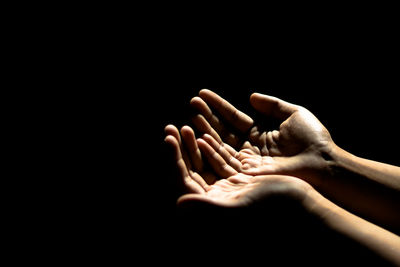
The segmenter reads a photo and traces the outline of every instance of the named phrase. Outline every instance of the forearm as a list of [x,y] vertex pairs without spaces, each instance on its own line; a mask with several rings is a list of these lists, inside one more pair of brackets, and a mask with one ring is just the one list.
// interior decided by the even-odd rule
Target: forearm
[[376,255],[389,262],[400,265],[400,237],[380,227],[352,214],[336,205],[315,191],[311,191],[305,199],[305,205],[309,212],[320,219],[324,225],[336,233],[356,242]]
[[331,152],[331,155],[335,163],[335,166],[338,171],[341,169],[364,177],[375,183],[380,184],[396,192],[400,193],[400,167],[395,166],[362,158],[355,156],[336,146],[334,146]]
[[398,167],[368,160],[357,157],[343,150],[336,146],[330,152],[328,163],[328,174],[320,179],[322,180],[320,191],[330,199],[348,210],[389,229],[397,232],[400,228],[400,215],[398,211],[400,206],[400,168]]

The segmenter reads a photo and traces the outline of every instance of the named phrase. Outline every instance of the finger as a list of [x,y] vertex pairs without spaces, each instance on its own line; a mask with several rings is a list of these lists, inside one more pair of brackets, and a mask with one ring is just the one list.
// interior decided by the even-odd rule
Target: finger
[[[205,134],[203,138],[220,156],[225,160],[225,162],[239,172],[241,169],[242,165],[240,161],[236,158],[225,148],[224,143],[219,143],[209,135]],[[235,150],[235,154],[237,153]]]
[[250,102],[253,107],[258,111],[267,116],[271,116],[278,119],[282,120],[286,119],[297,110],[298,110],[298,106],[295,105],[282,100],[278,98],[262,94],[257,93],[253,93],[250,97]]
[[239,154],[235,149],[226,143],[223,143],[224,148],[234,157],[237,158]]
[[258,156],[258,154],[254,152],[254,150],[247,148],[246,149],[242,149],[239,153],[238,157],[236,158],[240,161],[241,161],[246,158]]
[[171,124],[170,124],[166,126],[164,130],[166,135],[170,135],[174,137],[175,137],[179,144],[180,146],[181,142],[181,138],[179,132],[180,131],[176,128],[177,127]]
[[199,183],[192,179],[190,175],[187,167],[182,155],[180,145],[178,141],[175,137],[176,136],[168,135],[165,139],[165,141],[172,149],[177,168],[182,182],[184,186],[189,192],[198,193],[204,193],[205,191],[204,187],[199,184]]
[[249,150],[250,150],[255,154],[260,155],[260,150],[257,146],[253,146],[249,141],[247,141],[243,144],[242,149]]
[[251,143],[257,146],[260,151],[261,154],[264,155],[269,155],[269,152],[267,147],[266,138],[266,132],[264,131],[261,132],[259,131],[257,126],[254,126],[251,130],[249,135],[249,139]]
[[[214,139],[221,143],[223,142],[220,136],[209,123],[202,115],[196,115],[192,120],[194,125],[200,132],[211,135]],[[234,147],[238,147],[240,143],[240,138],[232,133],[226,133],[223,139],[224,141]]]
[[185,149],[184,149],[179,131],[176,126],[170,124],[165,127],[165,131],[166,135],[170,135],[174,137],[177,141],[179,145],[181,153],[187,167],[188,171],[191,171],[192,168],[191,161],[190,161]]
[[216,132],[202,115],[197,115],[192,118],[192,121],[197,130],[204,134],[208,134],[210,135],[219,142],[222,142],[222,140],[218,133]]
[[196,172],[192,172],[191,177],[194,181],[196,181],[206,192],[210,189],[209,184],[213,184],[215,181],[215,179],[210,179],[210,177],[201,175],[200,174]]
[[199,92],[199,96],[207,103],[213,108],[227,121],[233,126],[243,133],[247,132],[253,124],[253,120],[249,116],[238,110],[232,105],[227,101],[215,93],[207,89],[204,89]]
[[200,149],[198,148],[197,143],[193,129],[188,126],[183,126],[181,130],[181,134],[186,148],[187,148],[188,153],[192,163],[195,170],[201,172],[203,169],[203,161],[202,161]]
[[223,178],[227,178],[235,174],[237,174],[237,171],[232,167],[227,164],[221,155],[218,154],[206,141],[202,139],[197,139],[197,140],[199,147],[203,154],[207,159],[211,166],[217,174]]
[[266,146],[270,156],[282,156],[282,154],[279,149],[277,142],[279,137],[279,132],[275,130],[273,132],[269,131],[269,132],[265,134],[265,140]]
[[213,114],[211,109],[209,107],[201,98],[196,96],[197,97],[192,98],[190,102],[191,106],[197,109],[217,132],[220,134],[224,132],[226,132],[226,130],[223,124],[218,118],[218,117]]
[[212,113],[212,111],[209,107],[206,102],[205,102],[199,97],[195,97],[190,101],[191,105],[199,111],[210,125],[219,135],[224,142],[230,143],[234,144],[239,143],[239,137],[238,137],[227,129],[218,117]]
[[189,191],[193,189],[191,185],[192,185],[191,179],[197,183],[205,190],[206,190],[208,185],[207,184],[202,177],[194,172],[193,173],[191,161],[188,156],[186,150],[187,149],[184,149],[182,141],[178,130],[175,126],[170,124],[165,127],[165,132],[171,136],[175,138],[179,150],[180,151],[176,152],[178,157],[179,156],[179,154],[182,159],[184,164],[177,165],[179,169],[185,167],[189,177],[183,175],[182,170],[181,172],[181,176],[183,180],[184,185]]

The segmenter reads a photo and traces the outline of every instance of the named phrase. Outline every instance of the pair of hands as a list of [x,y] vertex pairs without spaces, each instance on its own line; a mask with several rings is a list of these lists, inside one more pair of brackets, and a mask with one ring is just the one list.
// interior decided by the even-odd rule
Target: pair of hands
[[193,129],[188,126],[183,126],[180,132],[173,124],[165,127],[166,136],[165,140],[172,148],[175,160],[185,189],[189,192],[178,199],[178,204],[190,202],[204,202],[212,205],[228,207],[238,207],[249,206],[272,195],[284,195],[302,202],[311,190],[315,190],[311,185],[317,187],[323,182],[321,174],[328,168],[325,157],[334,144],[329,133],[313,114],[304,108],[273,97],[256,93],[251,95],[250,102],[257,112],[261,113],[265,120],[276,119],[281,122],[279,129],[271,131],[262,131],[257,122],[237,109],[225,100],[210,90],[202,89],[198,97],[194,97],[191,101],[191,105],[198,110],[200,114],[193,118],[193,124],[198,131],[203,134],[201,138],[196,139]]

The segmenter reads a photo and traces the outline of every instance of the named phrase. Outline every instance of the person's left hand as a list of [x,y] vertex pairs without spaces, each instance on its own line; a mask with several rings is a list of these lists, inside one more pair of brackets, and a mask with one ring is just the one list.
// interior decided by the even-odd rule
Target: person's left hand
[[[311,112],[303,107],[289,103],[278,98],[260,94],[251,94],[250,103],[262,116],[254,123],[253,119],[236,108],[220,96],[209,90],[204,89],[199,92],[200,97],[194,97],[191,101],[191,105],[201,112],[192,119],[197,131],[211,135],[219,145],[215,145],[215,150],[219,151],[219,146],[224,147],[234,148],[231,154],[242,164],[240,171],[252,175],[264,175],[275,174],[295,176],[301,178],[317,187],[321,185],[323,181],[330,173],[329,164],[325,158],[329,158],[329,153],[335,146],[333,141],[328,131]],[[277,130],[264,131],[260,125],[271,120],[279,121],[280,125]],[[213,110],[218,113],[222,120],[214,114]]]

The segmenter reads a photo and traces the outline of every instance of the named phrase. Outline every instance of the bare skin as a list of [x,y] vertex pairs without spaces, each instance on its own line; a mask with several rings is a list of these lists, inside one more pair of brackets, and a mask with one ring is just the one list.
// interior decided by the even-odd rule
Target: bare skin
[[[238,110],[228,102],[209,90],[201,90],[200,96],[192,99],[191,104],[201,112],[195,117],[193,123],[203,136],[196,140],[193,130],[188,125],[181,129],[182,139],[176,126],[166,126],[166,142],[172,146],[183,184],[189,193],[179,198],[178,204],[193,202],[202,202],[221,207],[243,207],[250,206],[257,201],[268,201],[268,196],[279,194],[287,196],[298,201],[306,211],[320,218],[324,225],[342,235],[354,240],[374,253],[392,263],[400,266],[400,237],[374,223],[395,231],[400,225],[398,210],[400,191],[400,167],[393,166],[360,158],[339,148],[333,141],[328,131],[311,112],[303,108],[273,97],[254,93],[250,99],[252,106],[267,118],[273,117],[282,121],[279,129],[268,131],[260,131],[253,119]],[[206,159],[211,166],[212,171],[206,171],[203,163]],[[224,123],[230,124],[236,130],[228,130]],[[342,209],[337,204],[349,210]]]
[[[268,176],[264,175],[248,175],[238,171],[226,162],[224,158],[228,152],[222,149],[219,155],[203,138],[196,141],[193,130],[189,127],[185,126],[181,129],[182,139],[180,137],[178,129],[172,125],[168,125],[165,130],[167,135],[165,140],[172,148],[181,178],[183,184],[185,188],[189,193],[184,195],[178,200],[178,204],[191,201],[199,201],[223,207],[238,207],[249,206],[255,201],[273,194],[284,194],[302,201],[311,186],[302,180],[297,178],[279,175],[272,175]],[[214,172],[205,172],[202,156],[203,154],[210,163]],[[206,136],[209,142],[216,141],[210,136]]]
[[[249,175],[237,170],[240,166],[237,162],[228,156],[230,148],[218,147],[218,151],[212,147],[219,143],[208,134],[196,142],[193,130],[186,125],[181,129],[182,139],[178,130],[174,125],[168,125],[165,130],[167,135],[165,140],[171,147],[183,184],[189,193],[184,195],[178,199],[178,205],[193,202],[199,202],[221,207],[248,207],[259,201],[268,201],[268,197],[275,195],[282,195],[288,197],[300,203],[305,212],[319,218],[322,223],[330,229],[357,242],[361,245],[388,262],[395,264],[400,264],[400,238],[392,233],[344,210],[324,197],[305,181],[295,177],[280,175]],[[202,177],[211,175],[204,171],[203,159],[211,164],[215,179],[207,181]]]
[[[228,147],[232,158],[228,158],[228,162],[235,162],[232,157],[240,161],[241,166],[235,163],[236,169],[248,175],[256,175],[277,174],[294,176],[302,179],[310,184],[333,201],[352,211],[394,231],[398,231],[400,227],[400,216],[398,212],[400,200],[400,168],[398,167],[371,161],[357,157],[339,148],[333,141],[328,131],[311,112],[304,108],[270,96],[254,93],[250,98],[251,105],[267,119],[273,118],[281,121],[279,129],[263,132],[259,130],[256,122],[245,114],[239,111],[232,105],[210,90],[200,90],[199,96],[192,99],[191,104],[203,115],[198,115],[193,121],[197,129],[212,136],[221,147]],[[226,123],[230,124],[237,131],[227,130]],[[238,138],[245,133],[250,133],[243,138]],[[221,150],[214,143],[214,150]]]
[[[202,119],[194,119],[194,125],[201,131],[210,135],[221,144],[224,142],[239,150],[238,156],[248,173],[261,173],[265,174],[282,173],[298,176],[302,173],[307,173],[309,169],[313,169],[306,178],[310,179],[314,178],[315,184],[320,182],[314,170],[324,168],[323,164],[325,160],[321,157],[322,153],[328,153],[332,148],[333,141],[328,131],[311,112],[299,106],[294,105],[273,97],[259,94],[252,94],[250,101],[255,109],[267,117],[272,117],[282,121],[280,127],[267,132],[261,132],[251,118],[237,110],[225,100],[209,90],[202,90],[200,96],[192,99],[191,104],[202,113]],[[244,140],[240,140],[234,132],[229,132],[222,121],[213,112],[208,105],[212,106],[224,120],[236,128],[240,133],[250,132]],[[231,110],[223,113],[219,111],[224,109]]]

